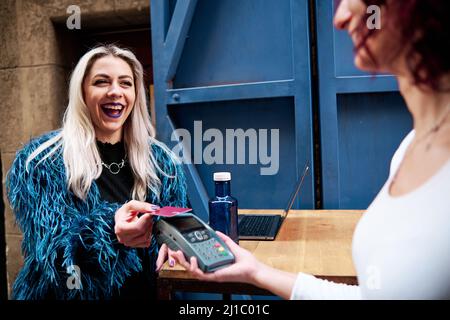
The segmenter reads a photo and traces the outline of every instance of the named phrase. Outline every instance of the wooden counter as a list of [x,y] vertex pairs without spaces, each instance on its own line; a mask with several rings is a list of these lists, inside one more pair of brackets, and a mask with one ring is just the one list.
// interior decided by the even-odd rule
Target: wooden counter
[[[293,273],[304,272],[332,281],[350,284],[357,284],[356,275],[352,260],[351,250],[353,233],[357,223],[361,216],[363,211],[357,210],[291,210],[287,218],[284,222],[275,241],[257,241],[241,240],[239,244],[251,252],[261,261],[273,267]],[[166,262],[159,274],[158,281],[158,294],[160,299],[170,299],[173,291],[207,292],[235,294],[270,294],[266,291],[249,285],[234,283],[216,283],[202,282],[192,278],[180,265],[170,268]],[[239,210],[239,214],[248,213],[254,214],[281,213],[281,210]]]

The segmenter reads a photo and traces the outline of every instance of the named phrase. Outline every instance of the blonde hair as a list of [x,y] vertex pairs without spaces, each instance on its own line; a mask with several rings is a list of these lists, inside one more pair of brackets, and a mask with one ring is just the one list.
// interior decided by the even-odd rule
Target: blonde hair
[[68,189],[81,199],[85,200],[93,181],[101,175],[102,169],[102,163],[96,142],[94,127],[87,107],[84,100],[82,85],[94,62],[102,57],[109,56],[120,58],[129,64],[133,72],[136,95],[135,104],[123,128],[123,136],[126,150],[134,178],[134,184],[132,192],[132,198],[143,202],[147,197],[147,190],[150,189],[159,200],[161,182],[156,173],[156,169],[165,176],[172,177],[161,170],[151,150],[150,145],[155,144],[162,148],[173,162],[177,162],[173,154],[166,146],[155,139],[155,130],[151,123],[145,94],[142,65],[131,51],[112,45],[98,46],[84,54],[77,64],[71,76],[69,90],[69,102],[64,115],[62,130],[53,137],[38,147],[27,159],[26,166],[43,151],[50,150],[38,163],[44,160],[61,148],[65,167]]

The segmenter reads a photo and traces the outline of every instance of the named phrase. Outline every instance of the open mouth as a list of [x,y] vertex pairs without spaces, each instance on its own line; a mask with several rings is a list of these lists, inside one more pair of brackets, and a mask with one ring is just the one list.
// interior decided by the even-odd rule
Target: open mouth
[[111,118],[119,118],[122,114],[125,109],[125,107],[120,103],[108,103],[106,104],[102,104],[101,107],[102,110],[105,115]]

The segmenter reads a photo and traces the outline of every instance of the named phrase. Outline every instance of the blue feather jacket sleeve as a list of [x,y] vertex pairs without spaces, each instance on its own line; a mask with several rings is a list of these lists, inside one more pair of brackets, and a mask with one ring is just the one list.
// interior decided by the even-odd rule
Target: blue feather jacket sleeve
[[[13,299],[40,299],[50,296],[56,299],[109,299],[115,290],[119,290],[130,273],[142,271],[142,265],[136,249],[126,247],[119,243],[114,232],[114,214],[122,204],[108,202],[101,200],[98,188],[94,182],[85,201],[80,200],[67,188],[65,169],[61,153],[56,153],[37,165],[38,161],[43,157],[42,153],[25,168],[27,157],[42,143],[51,137],[54,133],[50,133],[33,140],[18,152],[7,177],[7,194],[18,224],[23,234],[22,250],[24,258],[24,264],[13,284]],[[159,202],[150,190],[147,201],[162,206],[187,206],[185,179],[181,167],[173,164],[166,152],[160,146],[152,145],[152,151],[161,169],[175,179],[159,174],[162,183]],[[67,284],[74,266],[80,269],[78,282],[80,287],[74,288]],[[157,250],[156,242],[153,238],[149,251]]]

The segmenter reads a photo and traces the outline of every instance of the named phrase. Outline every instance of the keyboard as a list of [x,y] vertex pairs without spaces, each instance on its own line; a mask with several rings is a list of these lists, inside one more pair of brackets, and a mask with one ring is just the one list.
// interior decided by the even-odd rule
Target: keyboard
[[244,216],[241,220],[239,224],[239,234],[242,236],[263,236],[268,235],[271,229],[273,224],[280,216],[262,216],[254,215],[256,216],[250,215],[252,216]]

